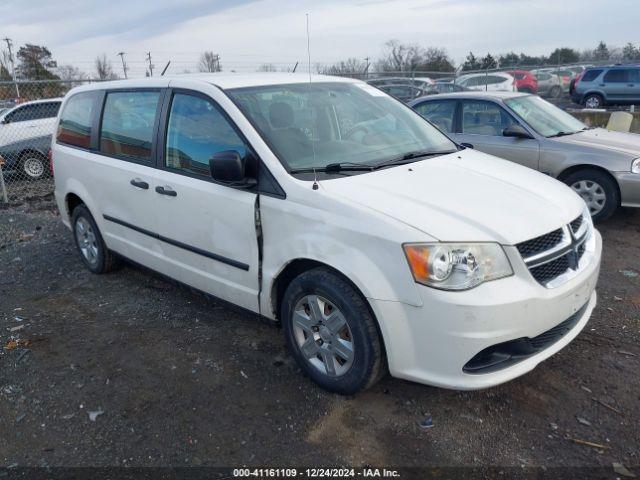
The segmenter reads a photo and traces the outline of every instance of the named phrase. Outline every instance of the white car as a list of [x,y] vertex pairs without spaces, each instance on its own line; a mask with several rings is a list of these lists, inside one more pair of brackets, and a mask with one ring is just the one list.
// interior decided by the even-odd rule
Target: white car
[[25,102],[5,111],[0,114],[0,148],[21,141],[50,135],[54,132],[57,114],[63,98],[52,98],[47,99]]
[[490,72],[486,73],[479,73],[462,75],[456,79],[455,83],[464,87],[470,90],[485,91],[517,91],[515,79],[512,75],[500,72]]
[[95,274],[112,270],[122,256],[192,287],[281,323],[289,348],[306,374],[325,389],[350,395],[371,385],[388,370],[395,377],[453,389],[481,389],[519,377],[568,344],[585,326],[596,303],[595,288],[600,265],[601,240],[582,199],[567,186],[536,171],[459,146],[408,107],[361,81],[334,77],[266,73],[165,77],[100,83],[74,88],[64,100],[52,149],[57,201],[64,224],[71,228],[83,263]]

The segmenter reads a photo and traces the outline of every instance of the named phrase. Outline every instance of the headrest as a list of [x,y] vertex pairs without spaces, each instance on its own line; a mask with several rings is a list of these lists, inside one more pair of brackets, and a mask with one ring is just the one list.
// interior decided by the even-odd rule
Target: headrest
[[270,124],[275,128],[286,128],[291,127],[294,123],[294,112],[292,107],[288,104],[284,102],[275,102],[270,105],[269,110]]

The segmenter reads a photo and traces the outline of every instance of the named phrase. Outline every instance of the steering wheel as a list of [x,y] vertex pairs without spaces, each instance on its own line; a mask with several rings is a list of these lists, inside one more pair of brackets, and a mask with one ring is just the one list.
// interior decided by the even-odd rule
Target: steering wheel
[[361,131],[366,134],[371,133],[370,129],[365,126],[361,125],[357,125],[349,129],[344,135],[343,137],[346,141],[346,139],[350,139],[354,134],[360,131]]

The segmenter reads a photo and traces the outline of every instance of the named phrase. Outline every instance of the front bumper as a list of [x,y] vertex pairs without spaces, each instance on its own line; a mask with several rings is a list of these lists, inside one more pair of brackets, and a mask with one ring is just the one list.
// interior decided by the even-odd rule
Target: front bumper
[[[594,230],[596,245],[593,259],[575,277],[558,287],[549,289],[537,284],[513,247],[505,248],[514,269],[514,276],[483,284],[465,292],[449,292],[418,286],[423,302],[423,307],[414,307],[402,303],[369,299],[381,327],[391,374],[396,377],[436,386],[462,390],[480,389],[500,384],[524,374],[571,342],[585,326],[596,304],[595,288],[599,272],[602,243],[599,233]],[[566,334],[546,348],[504,368],[484,373],[467,373],[462,369],[478,353],[497,344],[523,338],[535,338],[560,324],[578,312],[578,317]]]
[[640,174],[628,172],[613,172],[620,188],[621,196],[621,205],[624,207],[640,207]]

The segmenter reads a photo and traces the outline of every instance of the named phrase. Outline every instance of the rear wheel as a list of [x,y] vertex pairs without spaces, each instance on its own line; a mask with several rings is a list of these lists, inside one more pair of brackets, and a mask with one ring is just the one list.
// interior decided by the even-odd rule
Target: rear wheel
[[604,100],[602,96],[598,94],[588,94],[584,99],[584,103],[585,107],[590,108],[600,108],[605,105],[604,104]]
[[327,390],[343,394],[353,394],[374,385],[384,373],[383,349],[375,321],[362,295],[346,280],[326,268],[317,268],[302,274],[293,280],[287,289],[282,300],[281,313],[283,328],[287,344],[303,371],[319,385]]
[[620,203],[620,197],[617,185],[613,179],[607,174],[598,170],[584,169],[572,173],[564,179],[565,183],[571,187],[576,193],[582,197],[588,207],[594,222],[602,221],[611,217],[618,207]]
[[106,273],[115,269],[118,265],[118,260],[111,251],[107,249],[101,234],[91,214],[85,205],[79,205],[73,211],[71,221],[76,245],[84,263],[91,272],[99,274]]
[[34,152],[28,152],[22,155],[20,164],[22,173],[30,180],[37,180],[42,178],[47,174],[46,162],[46,158],[41,154]]
[[552,98],[557,98],[561,96],[561,88],[558,86],[554,86],[550,89],[549,96]]

